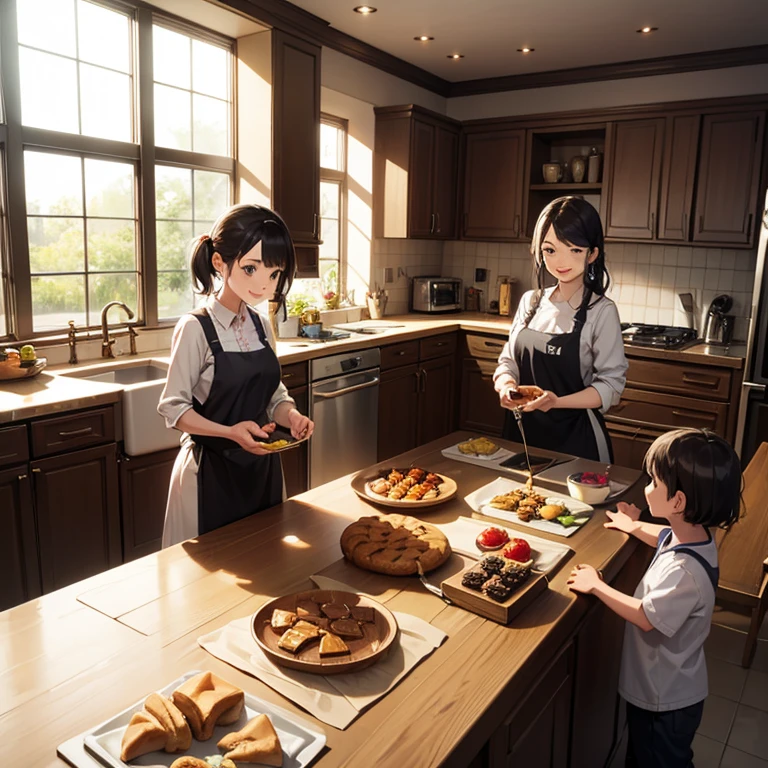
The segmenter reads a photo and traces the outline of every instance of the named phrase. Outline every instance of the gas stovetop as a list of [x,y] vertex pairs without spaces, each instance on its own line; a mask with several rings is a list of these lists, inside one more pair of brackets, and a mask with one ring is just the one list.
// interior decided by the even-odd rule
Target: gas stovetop
[[670,349],[682,347],[697,339],[697,333],[694,329],[688,328],[640,323],[622,323],[621,325],[624,342],[630,344],[639,346]]

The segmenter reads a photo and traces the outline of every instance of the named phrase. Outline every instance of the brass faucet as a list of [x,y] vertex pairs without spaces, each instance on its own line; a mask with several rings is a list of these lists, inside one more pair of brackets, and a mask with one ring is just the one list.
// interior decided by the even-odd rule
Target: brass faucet
[[68,333],[69,359],[69,364],[74,365],[78,363],[76,348],[76,329],[74,320],[68,321],[69,329]]
[[107,314],[109,309],[114,306],[118,306],[126,312],[129,320],[134,318],[134,313],[125,303],[118,301],[110,301],[101,310],[102,347],[102,358],[114,358],[112,347],[116,340],[109,338],[109,333],[107,323]]

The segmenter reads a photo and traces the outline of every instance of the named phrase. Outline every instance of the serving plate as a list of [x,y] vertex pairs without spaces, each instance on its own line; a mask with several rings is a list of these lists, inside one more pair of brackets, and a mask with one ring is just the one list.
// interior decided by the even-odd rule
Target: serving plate
[[[312,590],[278,597],[266,603],[254,614],[251,629],[254,639],[268,658],[276,664],[301,671],[324,675],[340,674],[357,671],[370,666],[385,654],[397,637],[398,629],[397,621],[391,612],[381,604],[364,595],[336,590]],[[297,601],[306,599],[318,602],[333,602],[342,603],[349,607],[357,606],[374,608],[375,622],[362,624],[363,637],[358,639],[343,639],[351,651],[348,655],[320,658],[318,641],[312,642],[295,655],[277,646],[281,635],[273,631],[270,625],[273,609],[295,612]]]
[[363,470],[355,475],[351,481],[351,486],[355,493],[364,500],[385,506],[399,508],[405,514],[409,514],[417,509],[433,506],[443,503],[456,495],[458,487],[455,481],[444,475],[435,472],[441,480],[439,487],[440,493],[436,498],[430,499],[410,500],[404,499],[396,500],[385,497],[373,492],[370,487],[370,483],[382,477],[382,471],[388,471],[393,468],[389,465],[384,465],[377,468]]
[[278,428],[276,428],[268,441],[259,442],[259,444],[266,447],[270,444],[282,440],[288,440],[288,444],[280,448],[270,449],[270,453],[277,454],[296,448],[301,444],[308,441],[311,437],[307,436],[299,439],[294,438],[289,431]]
[[47,367],[47,358],[42,357],[38,357],[33,365],[28,367],[22,367],[17,364],[11,365],[11,361],[6,361],[0,362],[0,381],[17,380],[34,377]]
[[[183,753],[152,752],[134,759],[128,764],[120,759],[122,736],[133,714],[142,709],[146,697],[83,735],[85,750],[109,768],[125,768],[129,766],[169,767],[182,754],[191,755],[202,759],[207,756],[221,753],[216,744],[226,734],[240,729],[251,719],[260,713],[268,715],[279,737],[283,753],[283,768],[303,768],[311,763],[324,746],[326,741],[325,733],[310,721],[244,692],[245,707],[240,719],[231,725],[216,726],[212,739],[202,742],[193,739],[191,747]],[[167,697],[188,679],[200,672],[192,670],[158,691]]]

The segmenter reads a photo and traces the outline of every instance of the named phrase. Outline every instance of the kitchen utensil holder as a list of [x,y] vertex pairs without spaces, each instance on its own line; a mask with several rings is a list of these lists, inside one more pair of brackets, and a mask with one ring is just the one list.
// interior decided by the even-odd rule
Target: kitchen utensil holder
[[367,296],[366,301],[370,317],[370,318],[375,320],[383,318],[385,311],[388,298],[386,295],[381,294],[376,296]]

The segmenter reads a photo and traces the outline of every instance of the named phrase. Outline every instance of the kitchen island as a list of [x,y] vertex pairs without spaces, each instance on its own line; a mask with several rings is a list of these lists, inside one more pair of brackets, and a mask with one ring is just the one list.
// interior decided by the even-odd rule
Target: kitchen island
[[[633,590],[646,556],[625,534],[604,529],[601,511],[568,540],[534,530],[536,535],[566,543],[576,551],[551,578],[548,590],[506,627],[445,603],[426,591],[416,578],[395,578],[364,572],[340,559],[339,535],[349,522],[377,509],[356,497],[346,476],[224,529],[110,570],[0,614],[3,662],[0,674],[0,731],[7,752],[36,767],[64,765],[56,754],[57,746],[117,713],[192,669],[210,669],[253,695],[308,716],[264,684],[207,654],[195,639],[239,617],[250,615],[269,598],[311,587],[308,576],[319,572],[373,595],[392,610],[414,614],[447,632],[446,642],[343,732],[316,720],[327,736],[327,748],[314,764],[321,768],[333,766],[500,766],[519,759],[536,766],[607,764],[621,731],[616,685],[623,624],[595,600],[570,593],[565,582],[573,564],[587,562],[603,570],[605,579],[626,590]],[[424,519],[437,524],[472,514],[463,497],[497,477],[490,469],[445,459],[439,451],[468,435],[457,432],[390,461],[399,467],[414,462],[455,479],[460,492],[444,504],[424,511]],[[640,504],[643,488],[637,482],[625,497]],[[78,765],[95,765],[81,750],[75,758]]]

